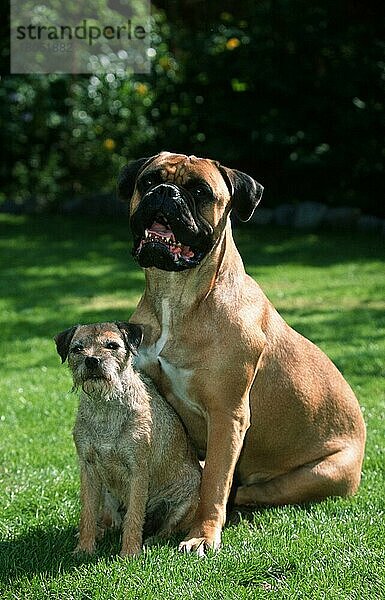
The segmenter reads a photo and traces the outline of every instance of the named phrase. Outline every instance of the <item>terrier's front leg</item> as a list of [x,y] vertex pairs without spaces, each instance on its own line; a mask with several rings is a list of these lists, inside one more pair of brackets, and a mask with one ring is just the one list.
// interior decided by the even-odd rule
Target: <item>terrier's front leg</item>
[[81,511],[79,531],[79,542],[74,552],[80,552],[93,553],[95,550],[95,543],[97,532],[97,524],[98,514],[101,498],[102,484],[99,478],[87,465],[81,465],[80,476],[80,480],[81,488],[80,492],[81,502]]
[[120,554],[122,557],[129,556],[136,556],[141,552],[142,544],[143,529],[145,518],[145,514],[148,496],[148,475],[147,464],[141,464],[135,466],[135,471],[129,482],[127,498],[125,500],[125,505],[127,509],[123,523],[123,528],[122,545]]

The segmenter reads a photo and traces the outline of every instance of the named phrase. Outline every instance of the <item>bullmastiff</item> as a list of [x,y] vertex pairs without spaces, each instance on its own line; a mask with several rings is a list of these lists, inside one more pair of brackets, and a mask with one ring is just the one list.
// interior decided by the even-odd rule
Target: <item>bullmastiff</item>
[[359,487],[365,442],[365,427],[358,402],[352,390],[336,367],[318,347],[291,328],[277,312],[254,280],[246,274],[243,263],[233,240],[230,216],[232,209],[242,222],[250,219],[262,195],[263,187],[249,176],[237,170],[227,168],[212,160],[163,152],[155,156],[138,160],[124,167],[117,184],[120,196],[130,202],[130,223],[133,239],[133,254],[145,271],[146,289],[131,320],[144,326],[144,339],[137,363],[153,380],[179,415],[205,463],[200,490],[200,500],[191,531],[179,547],[185,551],[197,550],[202,555],[207,547],[219,548],[226,512],[226,506],[235,471],[238,486],[235,497],[236,505],[274,505],[297,504],[353,494]]

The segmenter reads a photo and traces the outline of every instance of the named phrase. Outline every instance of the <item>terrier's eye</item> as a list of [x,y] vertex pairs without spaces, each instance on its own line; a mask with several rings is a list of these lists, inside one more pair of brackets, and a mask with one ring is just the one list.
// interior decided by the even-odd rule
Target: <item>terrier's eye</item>
[[70,351],[71,353],[76,354],[81,352],[81,351],[85,348],[80,344],[77,345],[72,347]]
[[105,346],[107,349],[116,350],[120,348],[120,344],[116,342],[111,341],[106,343]]

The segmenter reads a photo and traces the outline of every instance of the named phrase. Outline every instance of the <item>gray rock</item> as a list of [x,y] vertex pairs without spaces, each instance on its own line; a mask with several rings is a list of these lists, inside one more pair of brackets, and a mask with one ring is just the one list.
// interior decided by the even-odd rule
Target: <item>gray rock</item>
[[296,208],[294,219],[294,227],[302,229],[312,229],[317,227],[321,225],[327,212],[327,206],[321,203],[315,202],[310,201],[299,204]]
[[295,205],[291,204],[282,204],[277,206],[274,212],[274,222],[279,225],[284,226],[289,226],[293,225],[296,209]]
[[128,209],[126,205],[117,198],[116,194],[106,194],[97,194],[86,197],[76,197],[66,201],[61,207],[61,209],[64,213],[88,215],[93,216],[119,216],[128,214]]
[[74,197],[63,202],[60,206],[60,210],[64,213],[69,213],[80,214],[84,212],[84,198],[78,197]]
[[329,225],[333,227],[344,228],[351,228],[355,227],[360,216],[361,212],[359,208],[344,206],[340,207],[328,207],[327,211],[324,218],[324,222]]
[[357,226],[359,230],[369,232],[379,232],[382,228],[383,224],[383,220],[377,217],[370,215],[362,215],[357,222]]
[[259,225],[267,225],[273,222],[274,212],[272,209],[263,208],[259,208],[257,207],[250,221],[251,223]]

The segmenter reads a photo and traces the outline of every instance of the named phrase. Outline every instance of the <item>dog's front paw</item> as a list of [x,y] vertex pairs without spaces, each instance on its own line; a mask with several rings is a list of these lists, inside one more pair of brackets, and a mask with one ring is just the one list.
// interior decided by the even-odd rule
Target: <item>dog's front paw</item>
[[120,557],[123,558],[129,557],[134,558],[139,556],[142,550],[141,546],[138,544],[134,544],[131,546],[122,548],[120,553]]
[[79,543],[76,547],[73,553],[76,556],[80,556],[83,554],[91,555],[95,553],[95,543],[86,543],[88,544],[83,543]]
[[179,545],[179,551],[187,553],[196,552],[198,556],[202,557],[205,556],[206,551],[210,549],[215,550],[215,551],[219,549],[221,544],[221,530],[213,530],[212,532],[199,535],[193,532],[191,532],[187,539],[183,540]]

